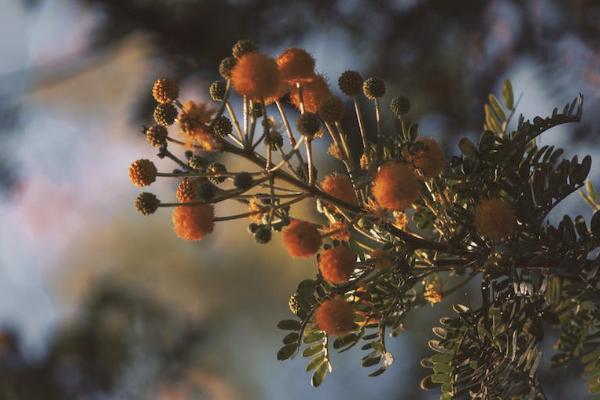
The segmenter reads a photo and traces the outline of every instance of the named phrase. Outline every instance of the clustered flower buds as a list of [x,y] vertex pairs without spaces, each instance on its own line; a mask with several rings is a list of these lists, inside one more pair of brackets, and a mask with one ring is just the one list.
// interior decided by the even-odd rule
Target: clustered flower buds
[[[364,337],[368,329],[380,329],[368,337],[383,337],[387,328],[399,331],[405,313],[419,302],[434,304],[443,299],[440,280],[448,265],[459,264],[461,277],[475,271],[475,261],[491,264],[503,258],[495,244],[517,238],[525,223],[515,211],[515,196],[505,194],[505,187],[489,178],[500,173],[488,159],[485,165],[463,142],[464,157],[456,157],[447,162],[442,147],[434,138],[419,136],[417,125],[409,121],[410,100],[399,95],[383,108],[386,85],[380,78],[363,79],[360,73],[350,70],[343,72],[337,81],[343,97],[332,94],[327,78],[315,69],[315,58],[305,49],[288,48],[275,57],[262,53],[255,43],[242,39],[233,46],[231,56],[224,59],[218,67],[223,80],[214,81],[208,89],[211,101],[179,100],[180,88],[172,81],[163,77],[153,84],[152,94],[157,103],[154,113],[156,124],[144,129],[147,142],[158,150],[158,157],[174,163],[174,169],[159,172],[153,162],[144,158],[133,162],[128,170],[133,185],[146,188],[160,178],[174,178],[178,184],[170,201],[161,201],[149,191],[138,194],[134,206],[145,216],[170,207],[174,234],[185,240],[200,240],[212,233],[217,225],[232,220],[247,221],[249,234],[256,243],[276,246],[279,233],[290,257],[313,260],[313,278],[302,282],[290,300],[290,309],[302,323],[290,321],[283,327],[299,331],[287,337],[281,356],[287,356],[295,342],[299,347],[306,335]],[[382,338],[364,363],[391,362]],[[300,216],[296,205],[310,200],[320,215]],[[214,207],[220,202],[242,206],[242,212],[232,213],[233,207]],[[242,168],[229,164],[231,157],[245,161]],[[364,110],[374,112],[373,118],[364,118]],[[417,287],[419,296],[406,294]],[[326,350],[314,351],[326,359]],[[315,370],[326,371],[326,363]],[[329,155],[328,167],[322,162]],[[475,168],[482,170],[476,177]]]

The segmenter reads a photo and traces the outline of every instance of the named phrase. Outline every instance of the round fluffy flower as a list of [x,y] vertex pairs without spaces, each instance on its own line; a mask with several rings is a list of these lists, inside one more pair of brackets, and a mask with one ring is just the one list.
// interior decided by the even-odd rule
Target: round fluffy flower
[[327,152],[329,155],[338,160],[342,160],[344,159],[344,155],[342,152],[342,150],[339,145],[333,142],[329,145]]
[[156,167],[152,161],[145,159],[140,159],[133,162],[130,166],[128,171],[130,179],[135,186],[141,187],[148,186],[156,180],[157,172]]
[[[331,95],[329,88],[325,79],[322,75],[316,75],[313,80],[302,83],[302,98],[304,105],[305,111],[316,113],[318,111],[318,107],[320,103]],[[296,108],[300,109],[300,95],[299,90],[295,85],[291,87],[290,98],[292,103]]]
[[509,235],[514,229],[516,222],[516,218],[513,209],[504,201],[495,197],[494,199],[481,200],[475,209],[474,225],[478,233],[487,238],[493,240],[499,240]]
[[300,133],[308,138],[313,138],[320,128],[320,122],[318,116],[314,113],[310,112],[306,112],[298,116],[296,120],[296,127]]
[[201,205],[187,206],[179,206],[174,209],[172,215],[172,220],[175,232],[178,237],[187,240],[200,240],[205,236],[213,231],[214,227],[214,207],[210,204],[199,204]]
[[176,190],[176,197],[179,202],[188,202],[194,200],[196,196],[198,184],[198,180],[185,177],[179,183]]
[[249,220],[255,223],[261,223],[265,214],[263,210],[264,207],[258,197],[251,197],[248,202],[248,211],[253,213],[248,216]]
[[280,86],[280,74],[275,60],[261,53],[248,53],[240,58],[232,70],[231,79],[233,86],[238,93],[251,99],[261,100],[276,95]]
[[319,305],[315,313],[317,327],[324,331],[327,335],[338,336],[344,335],[356,329],[356,325],[354,321],[355,313],[354,307],[340,296],[336,296],[335,298],[325,301]]
[[415,174],[408,164],[391,161],[383,165],[375,177],[372,189],[372,194],[379,205],[391,210],[402,210],[408,208],[417,198],[419,194],[420,186]]
[[344,175],[336,174],[335,173],[326,177],[325,177],[321,183],[321,186],[324,192],[345,202],[353,205],[357,204],[357,198],[350,178]]
[[423,148],[418,150],[410,157],[414,166],[421,171],[425,178],[433,178],[439,175],[444,167],[445,159],[443,152],[438,143],[432,138],[420,138],[416,141],[424,144]]
[[314,72],[315,60],[306,50],[298,48],[288,48],[281,53],[276,59],[282,79],[290,83],[309,81],[313,79],[315,74]]
[[208,104],[196,102],[190,100],[185,102],[178,120],[180,129],[184,135],[193,136],[202,131],[206,130],[206,126],[210,121],[214,111],[206,105]]
[[328,249],[321,253],[319,260],[319,269],[325,281],[331,284],[342,284],[348,282],[352,273],[356,266],[356,254],[348,248],[343,246],[338,246]]
[[283,233],[283,241],[286,248],[290,255],[294,257],[300,257],[305,258],[314,255],[319,249],[322,243],[322,239],[320,234],[315,225],[301,220],[293,220],[285,230]]

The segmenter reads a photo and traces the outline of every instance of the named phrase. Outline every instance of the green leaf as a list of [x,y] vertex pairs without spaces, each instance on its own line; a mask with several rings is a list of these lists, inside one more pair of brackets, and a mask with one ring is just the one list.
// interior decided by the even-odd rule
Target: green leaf
[[462,138],[459,143],[459,148],[464,155],[469,158],[477,158],[478,156],[478,151],[475,145],[474,145],[472,141],[467,138]]
[[308,347],[303,351],[302,355],[305,357],[310,357],[319,353],[323,351],[323,347],[321,343]]
[[288,334],[283,338],[283,343],[285,344],[289,344],[293,343],[298,342],[299,338],[299,334],[296,332],[292,332]]
[[502,91],[502,95],[504,103],[509,110],[513,110],[514,106],[514,98],[512,85],[510,80],[505,80]]
[[327,362],[323,362],[318,368],[313,375],[311,381],[312,386],[316,388],[320,386],[324,380],[326,376],[329,371],[329,363]]
[[295,354],[298,349],[298,345],[297,343],[293,343],[293,344],[286,345],[284,346],[278,351],[277,355],[277,359],[281,361],[286,360],[290,358]]
[[283,320],[278,323],[277,327],[280,329],[285,330],[290,330],[299,331],[301,328],[301,323],[296,320]]
[[306,370],[307,372],[312,370],[316,368],[320,365],[325,361],[325,354],[322,354],[312,359],[308,365],[307,364]]
[[592,218],[590,223],[590,227],[592,232],[595,236],[600,237],[600,210],[595,212]]

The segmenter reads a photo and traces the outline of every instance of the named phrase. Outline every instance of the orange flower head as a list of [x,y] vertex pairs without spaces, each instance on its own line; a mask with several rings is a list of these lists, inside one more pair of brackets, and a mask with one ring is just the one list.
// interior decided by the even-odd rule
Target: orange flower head
[[231,81],[236,91],[240,94],[254,100],[262,100],[276,95],[280,85],[280,73],[276,62],[271,58],[261,53],[253,52],[242,56],[232,70],[231,77]]
[[317,327],[328,335],[337,336],[342,336],[356,329],[356,325],[354,321],[355,315],[354,307],[340,296],[337,296],[332,299],[323,301],[318,307],[315,313]]
[[[305,111],[317,113],[319,105],[322,101],[330,97],[331,93],[325,78],[321,75],[316,75],[313,80],[302,83],[302,95]],[[300,93],[297,87],[294,84],[291,88],[290,96],[292,104],[298,109],[300,109]]]
[[185,202],[189,202],[194,200],[196,196],[198,185],[198,180],[186,177],[179,182],[176,191],[176,197],[178,201],[183,203]]
[[210,109],[207,104],[189,100],[184,103],[183,108],[179,116],[178,120],[181,131],[185,135],[192,137],[201,132],[206,131],[208,125],[211,120],[214,110]]
[[432,138],[420,138],[416,141],[423,144],[425,148],[417,150],[416,154],[412,155],[411,160],[414,166],[421,171],[425,178],[433,178],[439,175],[443,169],[445,162],[445,158],[442,150],[437,142]]
[[438,303],[443,300],[443,296],[440,290],[440,286],[438,282],[434,281],[426,283],[423,294],[425,300],[429,303],[433,305]]
[[156,167],[152,161],[145,159],[140,159],[133,162],[130,166],[128,172],[130,179],[135,186],[141,187],[148,186],[156,180],[157,172]]
[[284,96],[285,96],[288,90],[288,86],[285,81],[281,80],[280,79],[277,89],[274,94],[268,97],[264,98],[265,105],[271,105]]
[[407,209],[416,200],[419,194],[420,185],[413,171],[409,165],[392,161],[383,165],[375,177],[372,189],[372,193],[378,204],[393,211]]
[[494,199],[481,200],[475,209],[474,218],[474,224],[478,233],[487,238],[493,240],[499,240],[504,238],[511,234],[515,227],[516,223],[516,218],[513,209],[504,201],[495,197]]
[[380,249],[377,249],[371,253],[371,258],[373,261],[373,265],[375,269],[381,270],[385,270],[391,268],[394,264],[392,257],[386,252]]
[[201,205],[187,206],[179,206],[174,209],[172,215],[172,220],[175,232],[178,237],[187,240],[200,240],[213,231],[214,227],[214,208],[212,204],[199,204]]
[[342,222],[332,222],[325,230],[325,234],[331,238],[331,239],[340,241],[345,242],[349,241],[351,239],[351,235],[349,227],[349,224]]
[[338,246],[328,249],[321,253],[319,261],[319,269],[325,281],[331,284],[342,284],[348,282],[352,273],[356,267],[356,254],[351,250],[343,246]]
[[347,203],[353,205],[357,205],[358,201],[350,178],[344,175],[336,174],[334,173],[324,178],[321,184],[323,191],[330,195],[339,199]]
[[297,220],[293,220],[283,233],[283,242],[290,255],[294,257],[306,258],[315,254],[321,246],[322,242],[321,236],[315,225],[305,221]]
[[315,75],[314,69],[315,63],[314,59],[306,50],[298,48],[288,48],[279,55],[276,60],[280,70],[282,80],[292,84],[296,82],[304,82],[312,80]]

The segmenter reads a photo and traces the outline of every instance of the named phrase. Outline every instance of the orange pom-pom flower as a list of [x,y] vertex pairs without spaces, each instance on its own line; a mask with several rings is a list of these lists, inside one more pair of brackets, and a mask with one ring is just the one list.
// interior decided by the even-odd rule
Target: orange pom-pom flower
[[315,225],[305,221],[297,220],[293,220],[283,233],[283,241],[286,248],[291,256],[304,258],[309,257],[315,254],[321,246],[322,242],[321,236]]
[[322,182],[321,181],[321,186],[324,192],[345,202],[352,205],[356,205],[358,201],[350,178],[344,175],[337,174],[333,174],[324,178]]
[[315,61],[314,59],[306,50],[298,48],[288,48],[279,55],[276,60],[283,80],[291,84],[298,82],[305,82],[313,79],[315,75],[314,71]]
[[343,246],[338,246],[328,249],[321,253],[319,260],[319,269],[325,281],[331,284],[342,284],[348,282],[352,273],[356,267],[356,254],[351,250]]
[[478,233],[487,238],[493,240],[500,240],[511,234],[516,224],[516,218],[513,209],[503,200],[496,198],[494,199],[481,200],[475,209],[474,222],[475,227]]
[[[321,102],[332,95],[325,79],[322,75],[316,75],[313,80],[302,83],[302,98],[305,111],[316,113]],[[292,103],[296,108],[300,109],[300,91],[295,85],[291,87],[290,98]]]
[[372,193],[379,205],[391,210],[403,210],[409,207],[417,198],[419,194],[420,186],[414,172],[409,165],[397,162],[389,162],[383,165],[375,177],[372,189]]
[[178,237],[187,240],[200,240],[213,231],[214,227],[214,207],[210,204],[199,204],[201,205],[187,206],[179,206],[174,209],[172,215],[172,220],[175,232]]
[[272,58],[260,53],[248,53],[240,58],[232,70],[231,79],[233,86],[238,93],[251,99],[260,100],[271,97],[276,95],[280,86],[280,73],[276,62]]
[[354,307],[340,296],[337,296],[332,299],[326,300],[320,304],[315,313],[317,327],[322,330],[328,335],[337,336],[342,336],[356,329],[356,324],[354,320],[355,316],[355,312]]

